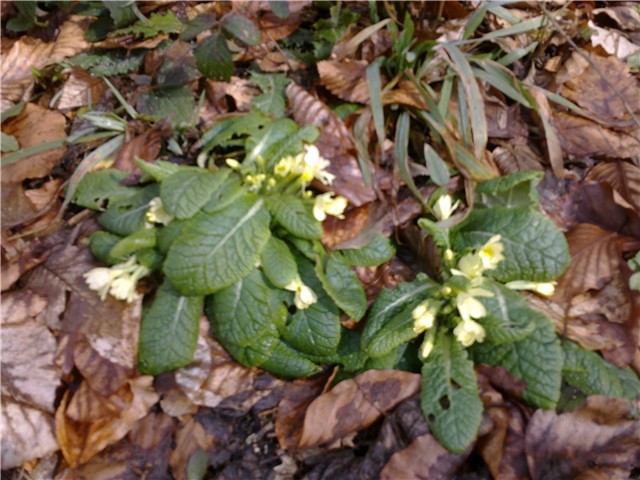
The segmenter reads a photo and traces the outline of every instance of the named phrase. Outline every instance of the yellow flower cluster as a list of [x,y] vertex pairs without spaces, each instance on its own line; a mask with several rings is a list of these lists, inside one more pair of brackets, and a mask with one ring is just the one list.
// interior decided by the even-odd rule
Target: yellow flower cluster
[[108,293],[118,300],[126,300],[129,304],[142,297],[136,290],[137,281],[151,272],[148,268],[137,264],[135,256],[131,256],[125,263],[117,264],[110,268],[100,267],[92,269],[83,275],[89,288],[96,291],[104,302]]
[[285,289],[290,291],[295,292],[294,302],[297,308],[302,310],[307,308],[318,301],[317,294],[314,293],[312,289],[305,285],[299,277],[297,277],[284,287]]
[[167,226],[174,218],[174,216],[170,215],[164,208],[162,201],[160,197],[154,197],[149,203],[149,209],[146,213],[146,221],[150,224],[148,228],[151,228],[153,223],[157,223]]
[[328,192],[323,194],[316,196],[313,209],[313,214],[316,219],[321,222],[326,219],[327,214],[334,216],[341,219],[345,218],[343,214],[347,206],[347,199],[341,195],[334,198],[334,192]]
[[306,145],[305,151],[294,157],[290,156],[281,159],[276,165],[273,172],[278,176],[285,177],[290,174],[293,174],[300,177],[303,187],[309,185],[312,180],[316,179],[325,185],[331,185],[336,176],[326,170],[330,166],[330,162],[321,156],[316,146],[312,145]]

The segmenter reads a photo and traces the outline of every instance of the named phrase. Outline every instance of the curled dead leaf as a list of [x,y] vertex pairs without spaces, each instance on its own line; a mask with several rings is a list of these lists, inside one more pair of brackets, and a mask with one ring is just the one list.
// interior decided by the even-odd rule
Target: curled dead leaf
[[97,78],[93,76],[81,69],[76,67],[72,71],[69,77],[64,84],[58,101],[56,105],[58,109],[63,110],[76,108],[88,105],[96,105],[100,100],[107,87],[101,78]]
[[360,103],[367,103],[369,99],[369,88],[366,79],[366,70],[368,66],[368,62],[361,60],[347,60],[341,61],[325,60],[317,63],[318,72],[320,77],[321,84],[339,98],[346,101]]
[[401,371],[385,370],[369,370],[351,379],[341,382],[330,391],[320,396],[311,403],[304,420],[302,436],[299,444],[299,448],[306,448],[331,442],[371,425],[382,415],[392,409],[403,400],[413,395],[419,391],[420,375]]
[[603,162],[595,166],[587,175],[587,179],[607,183],[613,188],[640,214],[640,168],[630,163],[622,161],[616,161],[614,162]]

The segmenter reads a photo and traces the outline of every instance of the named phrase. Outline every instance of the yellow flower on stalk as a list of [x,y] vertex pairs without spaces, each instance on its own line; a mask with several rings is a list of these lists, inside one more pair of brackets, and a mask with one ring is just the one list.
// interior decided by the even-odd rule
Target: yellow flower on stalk
[[497,268],[498,264],[505,258],[503,254],[504,249],[504,245],[501,241],[501,235],[493,235],[485,244],[485,245],[478,250],[478,254],[481,258],[484,270],[488,270]]
[[317,295],[313,291],[313,290],[304,284],[298,276],[283,288],[290,291],[295,292],[294,303],[298,309],[304,310],[313,304],[317,302]]
[[452,196],[446,194],[439,197],[434,205],[432,209],[434,214],[439,221],[443,221],[448,219],[458,207],[460,204],[459,200],[454,203],[452,201]]
[[335,177],[335,176],[327,171],[327,167],[330,167],[330,162],[321,156],[315,144],[306,146],[302,164],[297,165],[297,170],[295,173],[299,173],[304,184],[308,184],[315,178],[325,185],[331,185]]
[[412,317],[414,321],[413,331],[417,334],[421,333],[433,327],[440,305],[429,300],[425,300],[412,310]]
[[482,259],[478,253],[468,253],[461,258],[458,264],[459,269],[451,269],[452,274],[466,277],[472,279],[482,274],[484,269],[484,265]]
[[278,176],[283,177],[287,176],[290,172],[294,171],[296,165],[302,160],[302,155],[298,160],[298,157],[287,156],[283,158],[277,162],[274,168],[274,174]]
[[470,347],[474,342],[482,343],[486,335],[485,329],[478,323],[471,319],[464,319],[454,328],[453,332],[456,338],[464,347]]
[[171,215],[163,208],[163,203],[160,197],[154,197],[149,203],[149,209],[146,213],[145,217],[148,222],[153,223],[157,223],[167,226],[175,217]]
[[266,178],[265,174],[260,173],[255,175],[247,175],[244,180],[249,187],[249,191],[256,191],[260,189],[262,185]]
[[424,337],[423,342],[420,348],[420,354],[423,360],[429,356],[433,349],[435,341],[436,328],[432,328],[427,331]]
[[101,300],[105,300],[112,282],[118,274],[111,269],[103,267],[99,267],[90,270],[83,275],[89,288],[96,291],[99,295]]
[[512,281],[505,284],[506,287],[515,290],[530,290],[540,294],[544,296],[550,296],[554,294],[557,282],[534,282],[519,280],[515,281]]
[[130,303],[138,299],[141,295],[137,293],[136,289],[137,281],[151,272],[147,267],[137,264],[135,256],[131,256],[126,262],[115,265],[110,268],[98,267],[87,272],[83,275],[90,289],[96,290],[103,302],[106,298],[108,292],[115,298],[121,300],[125,300]]
[[456,304],[460,315],[463,320],[477,319],[486,316],[486,310],[484,306],[476,297],[492,297],[494,293],[481,288],[472,288],[467,292],[459,293],[456,298]]
[[334,192],[328,192],[323,194],[316,196],[313,209],[313,214],[316,219],[321,222],[326,219],[327,214],[334,216],[341,219],[345,219],[343,213],[346,208],[348,203],[346,198],[342,196],[338,196],[334,198]]

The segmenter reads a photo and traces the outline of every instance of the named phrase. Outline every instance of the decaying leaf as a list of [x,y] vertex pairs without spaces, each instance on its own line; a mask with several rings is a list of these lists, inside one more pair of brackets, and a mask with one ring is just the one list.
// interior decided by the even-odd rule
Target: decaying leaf
[[193,416],[176,434],[175,447],[172,451],[170,457],[170,464],[176,480],[187,480],[186,469],[193,454],[199,450],[206,451],[213,447],[215,441],[215,437],[204,429],[201,423],[197,421]]
[[97,78],[79,68],[75,67],[66,81],[62,89],[62,92],[56,105],[61,110],[76,108],[89,105],[92,106],[97,104],[100,100],[107,87],[101,78]]
[[336,177],[330,189],[346,197],[353,206],[359,206],[374,200],[376,196],[372,188],[366,186],[356,158],[353,154],[354,149],[352,137],[344,124],[335,113],[322,102],[318,100],[293,82],[291,82],[287,88],[286,92],[293,109],[293,115],[298,125],[315,125],[320,130],[320,135],[316,144],[322,156],[330,160],[331,164],[328,169]]
[[597,165],[587,174],[587,179],[607,183],[617,191],[636,211],[640,213],[640,168],[630,163],[621,161],[614,162],[604,162]]
[[369,370],[352,379],[346,380],[340,383],[330,391],[322,395],[312,402],[305,417],[299,448],[304,448],[329,443],[368,426],[377,420],[380,416],[394,408],[400,402],[418,392],[420,383],[420,375],[406,372],[389,370]]
[[584,408],[575,412],[560,414],[551,411],[537,410],[528,424],[525,441],[525,446],[529,466],[533,479],[551,478],[628,479],[632,471],[640,462],[640,420],[627,420],[629,412],[626,401],[600,397],[590,397]]
[[346,101],[360,103],[367,103],[369,99],[369,91],[368,84],[366,80],[366,70],[368,66],[368,62],[361,60],[346,60],[341,62],[330,60],[326,60],[317,63],[318,72],[320,76],[321,83],[332,93],[338,97]]
[[492,151],[493,160],[503,174],[514,173],[518,171],[531,170],[543,170],[541,158],[536,154],[526,145],[512,145],[505,142],[500,146],[496,148]]
[[161,121],[156,123],[150,128],[143,124],[133,121],[127,127],[127,134],[132,137],[118,151],[113,167],[123,171],[132,172],[138,169],[134,161],[136,157],[146,161],[153,161],[157,159],[164,139],[171,136],[173,131],[166,121]]

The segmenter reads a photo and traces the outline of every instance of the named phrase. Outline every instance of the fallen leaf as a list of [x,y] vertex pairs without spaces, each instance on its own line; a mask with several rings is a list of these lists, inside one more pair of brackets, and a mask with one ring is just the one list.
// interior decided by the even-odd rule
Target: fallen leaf
[[585,179],[608,183],[613,188],[640,214],[640,168],[630,163],[621,161],[603,162],[595,166],[588,174]]
[[175,446],[170,455],[170,464],[174,477],[178,480],[185,480],[187,477],[187,466],[193,454],[200,450],[207,451],[213,447],[215,442],[215,437],[206,431],[202,425],[193,416],[184,426],[177,431],[175,441]]
[[332,60],[325,60],[317,63],[317,67],[321,84],[339,98],[348,102],[365,103],[369,102],[369,88],[366,79],[366,70],[368,66],[368,62],[361,60],[345,60],[340,62]]
[[640,50],[640,46],[637,45],[628,40],[622,33],[610,28],[601,28],[597,26],[590,20],[588,23],[588,28],[596,33],[590,36],[590,40],[593,46],[596,47],[600,46],[605,52],[622,60]]
[[[247,112],[251,109],[251,102],[253,98],[260,94],[258,90],[249,80],[238,77],[232,76],[229,82],[219,82],[206,79],[205,86],[208,98],[214,105],[221,101],[221,99],[227,95],[232,98],[238,111]],[[226,110],[219,112],[226,113]]]
[[56,435],[65,459],[71,467],[75,467],[86,462],[108,446],[117,442],[129,433],[136,423],[148,414],[150,408],[159,400],[159,396],[152,387],[153,376],[143,376],[130,380],[110,401],[121,403],[121,409],[116,417],[106,418],[91,422],[75,422],[65,414],[69,403],[70,390],[66,392],[56,412]]
[[393,455],[380,474],[381,480],[393,480],[403,478],[425,478],[437,480],[446,480],[452,478],[470,453],[471,449],[463,454],[452,454],[440,445],[432,435],[428,434],[417,438],[405,449]]
[[134,137],[126,141],[118,151],[113,167],[126,172],[133,172],[139,170],[133,161],[137,158],[149,162],[156,160],[159,155],[164,139],[172,136],[173,130],[165,120],[157,122],[150,129],[146,124],[142,124],[135,120],[127,125],[127,138]]
[[419,391],[420,375],[406,372],[389,370],[369,370],[351,379],[341,382],[330,391],[315,399],[308,408],[304,421],[302,434],[299,447],[306,448],[331,442],[369,426],[403,400]]
[[514,145],[504,142],[495,142],[502,145],[495,148],[492,152],[493,159],[502,174],[507,174],[527,170],[536,170],[543,171],[541,159],[536,153],[534,153],[528,145]]
[[71,15],[68,19],[62,26],[54,42],[50,60],[53,63],[59,62],[65,59],[76,55],[92,47],[90,43],[85,40],[85,32],[93,21],[90,17],[77,15]]
[[77,422],[91,422],[113,416],[117,416],[122,405],[110,401],[108,397],[103,396],[91,388],[86,380],[83,380],[71,399],[68,405],[66,412],[67,417]]
[[270,73],[273,72],[293,72],[307,69],[308,65],[292,56],[287,54],[280,50],[274,49],[255,58],[255,61],[261,71]]
[[293,117],[300,126],[315,125],[320,130],[320,135],[316,143],[321,155],[331,162],[328,170],[335,175],[335,179],[330,188],[338,194],[345,196],[353,206],[357,207],[374,200],[376,196],[372,188],[366,186],[356,157],[351,152],[355,151],[352,138],[346,127],[336,114],[323,103],[304,90],[292,81],[287,88],[286,92],[293,109]]
[[525,447],[529,466],[533,479],[552,478],[577,478],[588,479],[605,478],[613,480],[618,479],[628,479],[634,469],[640,462],[640,420],[628,420],[628,409],[618,405],[627,401],[600,397],[590,397],[585,407],[575,412],[560,414],[553,411],[537,410],[526,427]]
[[640,130],[636,127],[625,131],[608,129],[590,120],[583,118],[562,113],[553,113],[552,123],[557,132],[562,148],[566,153],[579,157],[592,156],[598,156],[614,158],[632,158],[640,153]]
[[96,105],[100,100],[107,87],[101,78],[97,78],[79,68],[74,67],[70,75],[64,84],[58,101],[56,107],[61,110],[70,109],[91,105]]

